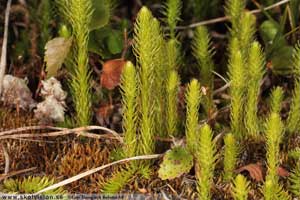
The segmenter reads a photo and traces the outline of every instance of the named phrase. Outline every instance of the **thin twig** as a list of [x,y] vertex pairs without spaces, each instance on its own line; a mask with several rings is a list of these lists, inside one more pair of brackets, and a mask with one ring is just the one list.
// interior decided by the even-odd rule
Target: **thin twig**
[[178,199],[181,199],[181,195],[180,197],[177,192],[171,185],[167,183],[167,185],[169,188],[174,194]]
[[230,82],[227,83],[223,86],[219,88],[214,91],[213,90],[213,95],[215,95],[226,90],[226,89],[230,87]]
[[41,143],[52,144],[58,144],[56,143],[63,144],[68,144],[68,142],[58,141],[50,141],[42,140],[32,139],[18,138],[14,138],[17,140],[27,142]]
[[230,82],[227,80],[227,79],[217,72],[213,70],[211,72],[220,78],[226,83]]
[[146,155],[133,157],[124,159],[107,164],[84,172],[72,177],[55,184],[45,188],[35,193],[35,195],[40,194],[44,192],[58,188],[71,183],[78,180],[83,178],[87,176],[95,173],[99,171],[114,165],[118,164],[135,160],[146,160],[155,159],[160,157],[164,154],[154,154],[152,155]]
[[3,83],[4,75],[6,70],[7,60],[7,48],[8,34],[9,16],[11,5],[12,0],[8,0],[6,9],[5,14],[4,32],[2,48],[1,60],[0,61],[0,96],[2,95]]
[[1,144],[1,147],[4,155],[5,161],[5,167],[4,174],[7,175],[9,171],[10,167],[10,160],[9,155],[5,146],[3,145],[5,144]]
[[0,175],[0,181],[1,181],[3,180],[11,177],[14,176],[25,173],[32,171],[36,169],[37,169],[37,167],[33,167],[31,168],[25,169],[16,171],[6,174]]
[[0,132],[0,136],[9,135],[13,134],[27,131],[42,130],[46,129],[53,130],[66,130],[67,128],[54,127],[50,126],[29,126],[27,127],[23,127],[10,130]]
[[178,26],[177,25],[176,30],[182,30],[195,28],[199,26],[207,25],[223,22],[228,20],[230,18],[226,16],[222,17],[212,19],[199,22],[195,23],[185,26]]
[[[178,30],[190,29],[194,28],[199,27],[197,26],[208,25],[213,24],[226,21],[230,19],[229,18],[228,16],[224,16],[224,17],[217,18],[204,21],[195,23],[185,26],[179,26],[175,28]],[[264,8],[260,9],[258,9],[250,11],[250,13],[255,14],[262,13],[260,12],[270,10],[279,6],[287,3],[291,1],[289,0],[282,0],[274,4]]]

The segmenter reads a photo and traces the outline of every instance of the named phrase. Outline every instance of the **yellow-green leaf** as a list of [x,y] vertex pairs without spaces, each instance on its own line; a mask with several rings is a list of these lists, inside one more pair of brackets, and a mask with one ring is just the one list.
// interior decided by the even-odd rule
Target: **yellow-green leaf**
[[158,170],[159,177],[163,180],[169,179],[173,179],[180,176],[184,173],[188,173],[191,168],[192,168],[193,164],[193,158],[191,154],[184,148],[180,146],[177,146],[167,152],[164,157],[163,162],[161,163],[159,171]]
[[70,37],[69,39],[61,37],[58,37],[48,41],[45,47],[45,57],[46,67],[47,77],[57,76],[57,71],[60,69],[70,50],[70,48],[72,44],[72,40]]

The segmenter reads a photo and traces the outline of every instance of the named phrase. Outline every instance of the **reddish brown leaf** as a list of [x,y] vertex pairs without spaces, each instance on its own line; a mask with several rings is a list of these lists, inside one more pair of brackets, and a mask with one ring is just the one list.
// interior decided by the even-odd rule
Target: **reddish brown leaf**
[[110,90],[114,89],[115,87],[119,85],[120,81],[121,74],[123,70],[124,66],[126,62],[124,59],[113,59],[115,60],[110,60],[104,63],[102,73],[100,78],[101,84],[104,87]]
[[240,172],[247,171],[249,173],[250,177],[257,181],[258,182],[264,181],[263,180],[263,176],[262,167],[261,163],[257,163],[255,164],[249,164],[240,168],[235,171],[238,173],[242,173]]
[[100,106],[96,111],[96,118],[99,124],[101,125],[105,125],[109,124],[109,117],[111,116],[114,106],[109,104],[107,104]]
[[288,177],[290,174],[286,169],[282,167],[278,167],[277,170],[277,174],[282,177]]

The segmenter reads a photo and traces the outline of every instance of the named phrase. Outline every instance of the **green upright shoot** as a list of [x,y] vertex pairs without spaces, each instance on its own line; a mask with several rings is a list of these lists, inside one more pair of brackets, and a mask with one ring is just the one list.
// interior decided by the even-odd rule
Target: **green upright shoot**
[[123,116],[123,122],[122,120],[124,139],[124,152],[126,157],[132,157],[136,155],[137,145],[137,122],[138,118],[137,111],[137,100],[138,88],[136,72],[135,68],[131,62],[127,62],[123,71],[121,79],[122,98]]
[[295,195],[295,197],[300,197],[300,163],[297,163],[296,167],[293,170],[289,177],[289,183],[290,183],[289,187],[289,191]]
[[238,174],[233,182],[233,186],[232,191],[233,199],[236,200],[247,200],[248,198],[248,194],[250,190],[249,186],[250,184],[244,176],[239,174],[239,176]]
[[282,103],[284,96],[284,92],[282,88],[280,87],[276,87],[276,88],[272,90],[271,95],[270,112],[271,113],[276,113],[280,114],[282,107]]
[[169,26],[170,32],[170,38],[172,39],[176,39],[176,34],[175,29],[177,24],[180,20],[181,11],[182,7],[182,3],[181,0],[167,0],[164,5],[164,11],[163,13],[165,17],[165,21],[168,26]]
[[198,182],[197,188],[199,193],[199,199],[204,200],[210,200],[211,198],[211,189],[213,182],[214,173],[216,158],[216,149],[215,144],[213,140],[213,134],[211,128],[206,124],[201,128],[198,142],[198,146],[196,152],[196,156],[197,161],[196,162],[197,168],[199,171],[196,170],[196,175]]
[[224,159],[224,173],[223,177],[224,181],[230,181],[233,179],[234,175],[234,170],[235,170],[238,158],[238,145],[236,140],[233,134],[230,133],[226,135],[224,139],[225,146]]
[[266,200],[270,200],[277,199],[278,197],[278,191],[280,187],[279,182],[278,184],[279,178],[277,174],[277,170],[279,165],[279,161],[280,157],[279,158],[280,145],[282,138],[283,134],[284,126],[278,113],[271,113],[271,114],[266,124],[266,146],[267,154],[266,152],[267,166],[268,167],[264,188],[264,196]]
[[232,38],[235,37],[237,37],[238,33],[240,30],[240,21],[242,17],[242,14],[246,6],[246,4],[245,0],[227,0],[226,3],[225,8],[225,12],[226,16],[230,17],[231,25],[232,23],[231,30],[231,34]]
[[235,37],[232,41],[230,49],[229,68],[229,77],[231,81],[230,89],[231,99],[231,130],[237,139],[240,139],[245,135],[244,130],[243,120],[244,116],[243,112],[245,93],[245,77],[246,73],[245,68],[245,62],[241,52],[239,49],[238,45],[238,41]]
[[75,50],[73,55],[72,62],[73,68],[71,69],[70,86],[76,113],[75,119],[78,126],[84,126],[89,125],[91,118],[91,105],[90,76],[91,72],[88,65],[88,48],[89,30],[89,26],[91,19],[93,13],[91,0],[58,0],[58,3],[62,6],[62,10],[66,18],[72,26],[72,32]]
[[173,70],[178,70],[181,63],[181,58],[180,45],[176,39],[171,39],[166,42],[166,48],[165,48],[167,56],[166,67],[167,72],[168,76]]
[[169,76],[172,70],[178,70],[181,60],[182,56],[180,50],[181,46],[179,41],[177,40],[176,27],[179,21],[180,21],[180,17],[182,8],[182,1],[180,0],[166,0],[165,4],[164,5],[164,9],[162,14],[165,16],[164,20],[167,25],[169,29],[169,37],[165,45],[165,55],[167,59],[166,62],[166,72],[167,76]]
[[237,36],[239,39],[239,45],[241,50],[244,55],[245,58],[247,58],[247,55],[251,53],[248,52],[251,46],[253,41],[254,41],[254,36],[256,29],[256,20],[254,15],[249,12],[243,12],[241,18],[240,20],[239,18],[240,24],[240,25],[238,28]]
[[134,45],[133,47],[135,56],[136,56],[139,69],[138,71],[139,77],[140,92],[139,96],[140,98],[139,102],[140,128],[140,137],[139,154],[152,154],[154,151],[154,135],[155,127],[154,123],[155,117],[153,110],[154,110],[155,100],[149,96],[154,92],[155,70],[155,63],[153,59],[159,51],[160,45],[157,41],[157,38],[153,36],[154,29],[158,27],[150,11],[144,6],[139,12],[136,21],[134,29]]
[[162,137],[166,136],[165,124],[164,121],[166,120],[165,118],[166,86],[166,81],[168,77],[169,74],[168,69],[166,66],[167,61],[166,50],[166,43],[163,37],[163,36],[159,21],[155,18],[153,18],[153,22],[152,37],[157,39],[154,41],[158,52],[154,55],[153,59],[154,67],[153,92],[152,96],[155,102],[154,111],[155,118],[154,120],[155,134]]
[[201,85],[205,87],[207,91],[207,93],[205,96],[204,101],[205,99],[204,106],[207,114],[209,115],[214,106],[213,105],[213,98],[212,93],[214,84],[213,81],[213,75],[212,71],[214,70],[214,64],[212,58],[214,54],[214,51],[212,47],[211,38],[206,27],[202,26],[201,26],[196,29],[196,30],[192,46],[193,51],[193,55],[196,57],[199,67],[200,71],[200,75]]
[[199,134],[198,136],[199,130],[198,126],[199,116],[199,111],[201,95],[201,89],[200,84],[196,79],[192,79],[187,88],[186,95],[186,137],[188,150],[192,153],[194,153],[198,145],[197,140],[198,142]]
[[178,122],[179,118],[178,113],[178,98],[179,86],[180,82],[178,73],[176,71],[172,71],[168,79],[167,84],[167,97],[166,118],[167,128],[167,132],[169,136],[178,136],[179,133],[178,128]]
[[295,78],[294,77],[295,83],[292,101],[289,116],[287,122],[288,130],[290,134],[294,134],[298,131],[300,130],[299,126],[300,120],[300,45],[299,43],[295,46],[293,54],[293,63]]
[[259,128],[258,109],[257,111],[259,97],[260,93],[260,89],[261,81],[263,77],[264,73],[264,66],[265,62],[264,55],[260,46],[258,42],[253,42],[249,50],[248,66],[249,66],[248,74],[249,80],[247,92],[246,110],[245,115],[245,125],[247,130],[248,136],[254,138],[254,139],[259,137]]

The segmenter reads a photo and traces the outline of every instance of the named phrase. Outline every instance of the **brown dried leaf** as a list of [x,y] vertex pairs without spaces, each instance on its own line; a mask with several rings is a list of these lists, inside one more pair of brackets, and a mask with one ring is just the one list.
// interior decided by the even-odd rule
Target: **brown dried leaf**
[[109,117],[111,116],[114,106],[110,104],[103,104],[105,105],[101,105],[96,111],[96,118],[99,124],[101,125],[105,125],[109,124]]
[[104,63],[102,73],[100,78],[101,84],[104,87],[110,90],[114,89],[115,87],[119,85],[120,81],[121,74],[123,70],[124,66],[126,62],[124,59],[113,59],[115,60],[110,60]]
[[278,167],[277,170],[277,174],[281,177],[288,177],[290,174],[286,169],[282,167]]
[[241,173],[241,172],[245,171],[249,172],[250,177],[257,181],[258,182],[264,181],[263,180],[263,176],[262,167],[261,163],[258,163],[254,164],[249,164],[239,168],[239,169],[236,170],[237,173]]

